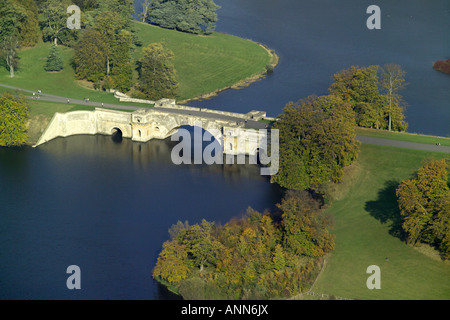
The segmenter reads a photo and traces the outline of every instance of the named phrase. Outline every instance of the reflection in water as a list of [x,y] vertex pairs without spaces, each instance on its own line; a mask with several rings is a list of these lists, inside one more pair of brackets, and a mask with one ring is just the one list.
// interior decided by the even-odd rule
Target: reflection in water
[[[272,210],[282,195],[282,190],[259,174],[259,168],[254,165],[174,165],[171,160],[171,150],[176,143],[169,139],[138,143],[124,138],[121,143],[113,143],[111,136],[91,135],[55,139],[37,148],[26,148],[14,150],[0,149],[0,244],[0,266],[1,274],[0,299],[168,299],[177,298],[159,286],[150,276],[163,242],[169,239],[168,229],[179,220],[195,224],[204,219],[224,224],[232,218],[243,214],[249,205],[257,211]],[[82,272],[82,290],[73,293],[65,287],[67,266],[77,264]]]
[[[113,143],[107,142],[112,137],[99,135],[94,136],[80,136],[64,138],[58,138],[49,143],[40,146],[39,148],[50,154],[60,156],[75,156],[80,155],[92,157],[112,158],[123,163],[127,163],[131,159],[135,169],[145,172],[151,168],[149,164],[160,164],[177,166],[171,160],[172,148],[180,142],[173,141],[169,138],[162,140],[155,139],[145,143],[139,142],[134,142],[129,139],[116,140],[113,135]],[[224,164],[216,164],[210,165],[204,164],[194,164],[194,160],[193,142],[192,145],[192,164],[182,164],[178,166],[195,174],[221,174],[226,181],[233,181],[238,182],[243,176],[253,180],[270,181],[269,177],[260,175],[260,167],[249,163],[248,157],[246,157],[246,164],[226,164],[224,159]],[[216,142],[204,142],[203,147]]]

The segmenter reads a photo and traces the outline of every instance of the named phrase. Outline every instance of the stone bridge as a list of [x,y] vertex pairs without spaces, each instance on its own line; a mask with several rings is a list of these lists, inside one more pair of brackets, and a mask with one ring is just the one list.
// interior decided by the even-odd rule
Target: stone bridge
[[66,137],[74,135],[88,134],[92,135],[96,134],[111,135],[118,133],[124,138],[128,138],[138,142],[146,142],[152,139],[165,139],[176,133],[181,126],[193,126],[200,127],[211,133],[222,146],[224,154],[238,154],[254,155],[259,151],[260,139],[267,139],[267,130],[259,130],[268,127],[265,123],[257,121],[266,118],[265,112],[253,111],[243,114],[180,106],[170,102],[164,101],[156,103],[155,108],[139,109],[133,112],[128,112],[97,108],[93,111],[76,111],[65,113],[56,113],[37,143],[35,147],[58,137]]

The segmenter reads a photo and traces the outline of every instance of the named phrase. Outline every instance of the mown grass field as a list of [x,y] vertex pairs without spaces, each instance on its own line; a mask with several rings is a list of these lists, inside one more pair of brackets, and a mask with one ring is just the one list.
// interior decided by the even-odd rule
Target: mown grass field
[[411,133],[401,132],[391,132],[384,130],[380,130],[365,128],[357,127],[357,135],[371,137],[387,139],[419,143],[431,144],[435,144],[439,142],[443,146],[450,146],[450,137],[440,137],[425,135]]
[[[402,180],[412,177],[415,171],[428,159],[450,157],[447,154],[362,144],[359,161],[352,166],[343,184],[337,188],[336,199],[328,211],[334,216],[335,223],[336,245],[335,249],[328,258],[327,263],[311,291],[342,297],[356,299],[450,299],[450,263],[441,261],[434,251],[427,247],[415,248],[406,245],[399,237],[401,222],[395,195],[395,189]],[[367,266],[376,265],[381,268],[381,290],[369,290],[365,284],[370,274],[366,274]]]
[[140,58],[142,48],[153,42],[162,42],[174,52],[174,62],[180,82],[178,100],[184,100],[189,99],[232,86],[242,80],[259,74],[265,71],[265,67],[271,60],[269,54],[259,44],[234,36],[221,33],[214,33],[209,36],[201,36],[164,29],[139,22],[135,22],[135,27],[142,43],[142,47],[134,53],[136,60]]
[[[134,52],[135,59],[139,59],[143,47],[153,42],[163,41],[175,54],[175,65],[179,79],[179,92],[177,100],[184,100],[189,99],[231,86],[242,80],[263,72],[270,59],[268,52],[256,43],[230,35],[215,33],[210,36],[200,36],[164,29],[134,21],[139,38],[143,45]],[[101,91],[94,91],[85,83],[75,80],[75,73],[72,65],[73,49],[59,45],[64,61],[64,69],[60,72],[51,73],[44,71],[44,67],[51,43],[39,43],[35,48],[23,48],[19,53],[20,61],[14,78],[9,78],[9,72],[4,66],[0,67],[0,83],[35,91],[40,89],[45,93],[71,98],[81,99],[88,97],[91,101],[120,104],[118,100],[114,98],[112,94]]]

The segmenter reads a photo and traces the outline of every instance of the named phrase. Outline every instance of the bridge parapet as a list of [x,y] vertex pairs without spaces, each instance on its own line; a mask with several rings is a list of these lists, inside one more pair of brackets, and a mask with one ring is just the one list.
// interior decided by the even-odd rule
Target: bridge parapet
[[257,130],[244,128],[247,115],[257,119],[266,112],[253,111],[246,115],[242,114],[238,117],[225,116],[218,113],[202,112],[187,110],[176,111],[172,109],[168,111],[162,108],[140,109],[133,112],[128,112],[97,108],[93,111],[77,111],[65,113],[56,113],[35,147],[58,137],[65,137],[73,135],[87,134],[92,135],[97,134],[112,135],[120,129],[123,138],[128,138],[138,142],[146,142],[153,139],[165,139],[176,133],[183,126],[199,127],[211,133],[222,146],[224,154],[255,154],[258,150],[258,143],[262,133]]

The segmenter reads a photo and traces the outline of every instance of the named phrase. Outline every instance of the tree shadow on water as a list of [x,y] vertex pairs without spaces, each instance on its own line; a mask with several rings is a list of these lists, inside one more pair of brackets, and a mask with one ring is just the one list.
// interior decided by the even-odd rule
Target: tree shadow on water
[[374,201],[370,201],[366,202],[365,206],[365,210],[372,216],[384,224],[389,222],[390,226],[389,233],[393,236],[398,238],[404,241],[406,237],[406,234],[402,228],[402,219],[398,205],[396,193],[396,189],[399,187],[399,182],[394,180],[390,180],[385,183],[383,188],[378,192],[378,198]]

